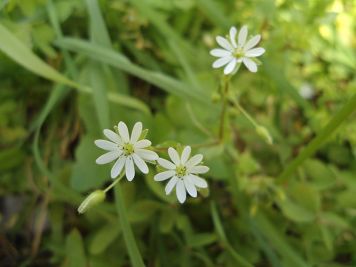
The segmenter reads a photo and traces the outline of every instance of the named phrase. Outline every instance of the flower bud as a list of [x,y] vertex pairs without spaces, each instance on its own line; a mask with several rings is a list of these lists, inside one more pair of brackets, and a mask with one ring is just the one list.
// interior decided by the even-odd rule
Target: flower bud
[[264,139],[267,143],[271,145],[272,143],[273,145],[273,140],[269,132],[265,127],[261,126],[257,126],[256,129],[257,134]]
[[84,201],[82,202],[78,208],[78,213],[82,214],[92,207],[104,201],[106,196],[106,193],[102,190],[96,190],[88,195]]

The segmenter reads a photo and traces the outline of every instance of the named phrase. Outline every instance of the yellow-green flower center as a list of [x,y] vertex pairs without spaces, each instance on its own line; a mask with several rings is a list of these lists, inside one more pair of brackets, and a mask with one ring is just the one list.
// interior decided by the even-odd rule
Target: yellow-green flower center
[[130,154],[134,153],[134,147],[133,145],[129,143],[125,143],[122,148],[125,156],[132,155]]
[[236,48],[233,54],[233,55],[235,58],[239,58],[244,57],[244,53],[245,54],[242,48]]
[[186,167],[182,165],[180,165],[176,167],[176,173],[178,177],[182,177],[186,175],[186,171],[187,171]]

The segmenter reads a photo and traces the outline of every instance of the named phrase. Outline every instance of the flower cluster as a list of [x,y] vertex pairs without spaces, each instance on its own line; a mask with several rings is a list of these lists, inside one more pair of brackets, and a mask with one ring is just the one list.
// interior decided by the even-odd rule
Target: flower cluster
[[247,41],[248,31],[247,26],[243,26],[240,30],[236,39],[237,31],[235,27],[230,27],[229,37],[225,38],[220,36],[215,37],[217,42],[222,48],[213,49],[210,52],[211,55],[219,58],[213,63],[212,68],[219,68],[224,66],[224,74],[227,75],[234,73],[238,68],[241,63],[244,63],[248,70],[252,72],[257,72],[257,66],[255,58],[260,56],[265,53],[265,49],[260,47],[254,48],[259,42],[261,38],[259,34],[254,36]]
[[141,138],[143,126],[141,122],[137,122],[134,126],[130,137],[127,125],[123,122],[119,122],[117,129],[117,133],[106,128],[103,133],[110,141],[100,139],[95,141],[96,146],[109,152],[107,152],[96,159],[96,164],[106,164],[115,161],[111,171],[111,177],[115,178],[121,174],[124,169],[128,181],[132,181],[135,176],[135,165],[143,174],[148,174],[149,170],[146,162],[152,162],[157,161],[159,165],[167,170],[157,174],[153,177],[155,181],[162,181],[170,179],[166,186],[165,190],[167,195],[171,193],[174,187],[176,188],[176,194],[180,203],[184,203],[186,199],[186,192],[193,197],[197,197],[197,188],[207,188],[207,182],[196,175],[208,172],[209,168],[206,166],[199,165],[203,159],[203,155],[199,154],[190,158],[191,150],[190,145],[184,148],[181,157],[173,147],[168,148],[168,152],[171,162],[163,158],[159,158],[157,153],[149,149],[151,145],[151,141]]

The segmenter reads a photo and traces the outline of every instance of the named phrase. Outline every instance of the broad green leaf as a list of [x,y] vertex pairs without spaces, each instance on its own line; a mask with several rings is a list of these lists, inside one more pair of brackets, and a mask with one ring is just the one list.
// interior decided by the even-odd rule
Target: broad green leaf
[[67,262],[66,266],[71,267],[85,267],[87,266],[85,253],[84,248],[83,240],[80,233],[77,229],[73,229],[67,237],[66,240],[66,256]]
[[336,181],[335,176],[331,170],[324,164],[320,161],[315,159],[309,159],[303,164],[307,177],[311,179],[311,182],[313,186],[317,189],[322,190],[329,188],[333,185],[334,185]]
[[104,252],[115,240],[119,235],[120,232],[117,224],[107,224],[100,229],[94,234],[93,238],[90,243],[89,250],[91,254],[99,254]]
[[200,247],[208,245],[217,241],[217,237],[216,234],[212,233],[201,233],[197,234],[194,234],[190,236],[189,237],[187,241],[188,241],[188,245],[192,247]]

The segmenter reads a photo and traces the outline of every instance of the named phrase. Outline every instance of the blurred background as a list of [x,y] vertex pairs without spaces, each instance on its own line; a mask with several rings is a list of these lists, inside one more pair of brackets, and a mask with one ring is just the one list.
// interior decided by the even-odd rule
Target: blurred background
[[[147,266],[251,266],[296,267],[309,266],[332,267],[356,266],[356,131],[355,114],[349,116],[318,150],[281,183],[276,182],[287,166],[356,92],[355,30],[356,4],[353,0],[308,0],[297,1],[275,0],[253,1],[227,0],[2,0],[0,7],[0,266],[88,266],[92,267],[131,266],[111,191],[106,201],[82,215],[77,214],[77,208],[87,194],[110,183],[110,166],[97,166],[94,160],[102,153],[92,141],[103,137],[102,129],[111,128],[121,120],[131,126],[140,120],[149,131],[148,138],[156,145],[192,145],[194,153],[204,153],[204,163],[211,168],[206,177],[211,191],[180,205],[174,196],[165,196],[163,184],[154,182],[155,167],[148,176],[137,175],[133,183],[121,182],[127,214],[143,259]],[[223,71],[211,68],[213,60],[208,51],[216,47],[215,35],[226,35],[233,24],[238,28],[247,24],[251,35],[262,34],[260,45],[266,49],[258,73],[250,73],[243,66],[232,79],[231,88],[242,105],[259,123],[267,128],[275,142],[267,145],[244,116],[232,109],[228,109],[224,140],[220,144],[206,147],[198,145],[211,142],[218,133],[221,102],[218,88]]]

